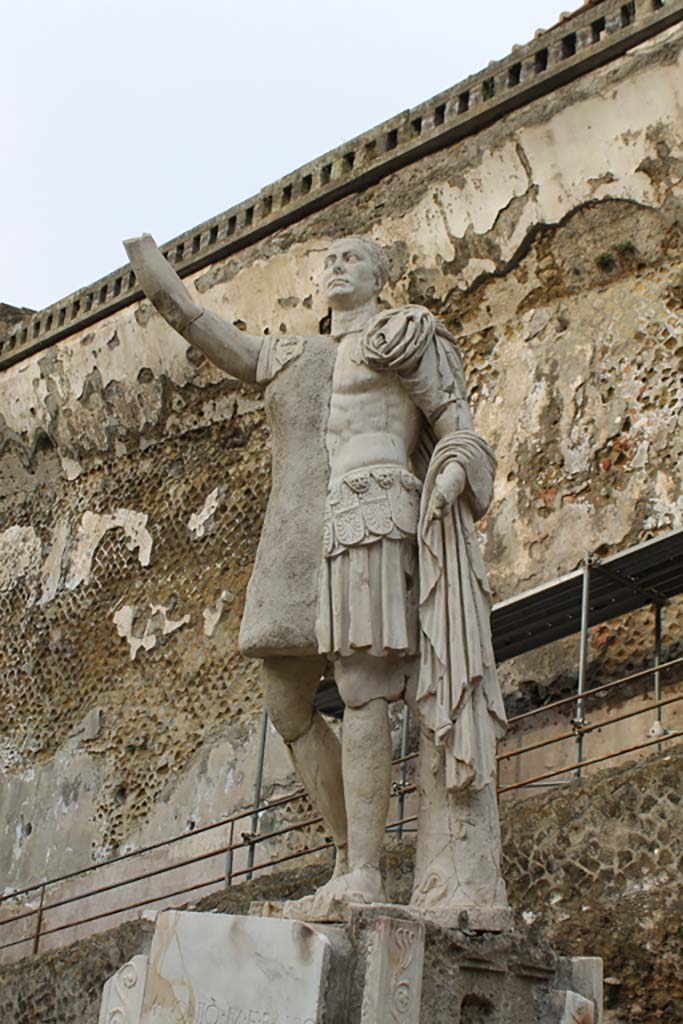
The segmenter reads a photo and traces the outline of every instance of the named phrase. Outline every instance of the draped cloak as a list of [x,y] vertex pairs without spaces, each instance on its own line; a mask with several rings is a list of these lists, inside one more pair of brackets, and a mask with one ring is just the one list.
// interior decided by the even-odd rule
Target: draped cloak
[[[492,498],[496,459],[491,447],[471,429],[462,363],[455,340],[423,307],[407,306],[381,314],[368,325],[363,346],[364,359],[373,369],[396,372],[426,420],[413,461],[416,471],[424,479],[418,527],[420,658],[417,702],[422,723],[445,754],[446,786],[450,791],[483,787],[495,780],[497,740],[505,733],[506,717],[495,665],[490,628],[491,595],[474,524],[485,513]],[[440,473],[452,462],[463,468],[467,486],[442,519],[430,519],[427,514]],[[456,406],[458,428],[437,440],[434,426],[447,407]]]

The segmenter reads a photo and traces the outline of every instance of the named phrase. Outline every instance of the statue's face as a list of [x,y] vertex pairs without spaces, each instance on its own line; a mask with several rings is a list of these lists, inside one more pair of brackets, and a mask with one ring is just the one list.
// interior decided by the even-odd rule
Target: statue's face
[[332,243],[327,252],[324,263],[324,283],[327,299],[332,309],[345,310],[353,309],[363,305],[379,293],[377,275],[373,264],[365,248],[356,241],[342,239]]

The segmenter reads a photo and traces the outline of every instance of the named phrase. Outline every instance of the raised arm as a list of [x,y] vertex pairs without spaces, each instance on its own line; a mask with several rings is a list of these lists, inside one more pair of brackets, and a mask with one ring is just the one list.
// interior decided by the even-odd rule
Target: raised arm
[[125,241],[124,245],[140,287],[165,320],[189,342],[201,350],[213,363],[233,376],[248,382],[254,382],[262,338],[243,333],[226,320],[196,303],[176,273],[156,245],[151,235],[145,233],[140,237]]

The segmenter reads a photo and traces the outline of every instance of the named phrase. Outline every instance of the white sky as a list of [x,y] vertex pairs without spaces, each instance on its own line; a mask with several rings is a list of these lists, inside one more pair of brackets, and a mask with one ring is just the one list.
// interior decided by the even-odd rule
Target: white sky
[[227,208],[309,160],[452,85],[532,38],[535,30],[552,26],[563,11],[580,5],[547,0],[245,0],[0,0],[0,94],[4,108],[0,120],[0,301],[40,309],[126,262],[120,239],[149,230],[162,242]]

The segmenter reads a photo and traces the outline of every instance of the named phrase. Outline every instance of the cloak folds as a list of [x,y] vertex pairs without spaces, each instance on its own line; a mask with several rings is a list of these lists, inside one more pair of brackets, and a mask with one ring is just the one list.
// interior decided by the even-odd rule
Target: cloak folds
[[[419,576],[420,667],[417,697],[422,723],[445,754],[447,790],[480,789],[496,779],[496,742],[505,733],[506,717],[496,671],[490,631],[490,590],[473,522],[485,513],[492,499],[496,460],[491,447],[472,430],[462,362],[455,340],[424,307],[406,306],[384,312],[370,321],[361,345],[366,364],[381,372],[395,372],[426,420],[413,460],[415,471],[424,480],[418,528]],[[427,522],[426,514],[439,475],[452,461],[458,463],[466,473],[466,488],[443,519]],[[437,442],[435,427],[446,408],[455,409],[457,428]]]
[[[438,442],[432,454],[423,488],[418,536],[420,571],[419,617],[421,636],[421,652],[417,699],[423,724],[433,734],[437,747],[444,748],[447,790],[459,791],[471,785],[478,790],[496,779],[496,742],[506,731],[506,716],[498,681],[490,631],[490,592],[475,530],[469,490],[477,505],[488,506],[496,462],[490,446],[474,432],[462,430],[449,435]],[[465,470],[468,486],[442,520],[427,521],[426,514],[438,476],[450,462],[456,462]]]

